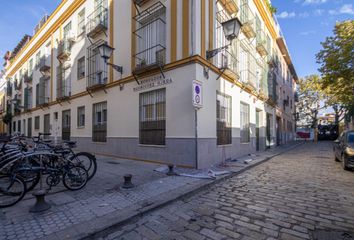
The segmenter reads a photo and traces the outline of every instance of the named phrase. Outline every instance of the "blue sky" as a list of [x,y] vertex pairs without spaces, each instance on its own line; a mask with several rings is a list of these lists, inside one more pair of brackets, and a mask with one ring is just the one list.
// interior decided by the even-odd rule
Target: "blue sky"
[[[288,45],[297,72],[300,77],[317,72],[318,67],[315,59],[315,55],[321,48],[320,42],[324,41],[325,37],[331,35],[333,27],[336,21],[341,21],[347,19],[354,19],[354,4],[352,0],[272,0],[272,4],[277,8],[277,17]],[[25,34],[32,34],[34,28],[45,13],[50,14],[60,2],[60,0],[10,0],[8,1],[2,1],[2,6],[0,9],[0,57],[2,58],[7,50],[12,50]]]
[[320,51],[321,47],[320,42],[324,41],[327,36],[333,35],[332,32],[336,21],[342,21],[348,19],[354,19],[354,1],[350,0],[272,0],[272,4],[277,8],[277,18],[285,38],[297,72],[299,77],[301,77],[318,72],[317,70],[318,66],[315,59],[315,54]]

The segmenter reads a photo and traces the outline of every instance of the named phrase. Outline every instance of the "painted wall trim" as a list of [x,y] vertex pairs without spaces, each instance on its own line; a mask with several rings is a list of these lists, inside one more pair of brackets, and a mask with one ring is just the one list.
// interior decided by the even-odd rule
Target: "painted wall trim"
[[171,44],[171,62],[172,62],[176,61],[177,57],[177,0],[171,0]]

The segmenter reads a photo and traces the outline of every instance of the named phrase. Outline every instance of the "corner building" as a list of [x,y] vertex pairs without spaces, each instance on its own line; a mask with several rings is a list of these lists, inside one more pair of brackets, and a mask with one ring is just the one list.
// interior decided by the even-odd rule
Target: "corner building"
[[[244,155],[286,143],[294,139],[294,101],[297,76],[278,24],[268,9],[267,2],[262,0],[134,0],[63,0],[50,17],[45,17],[36,28],[34,36],[25,36],[15,49],[5,55],[7,87],[6,92],[7,110],[13,114],[12,123],[7,132],[20,132],[31,137],[41,132],[51,132],[54,141],[69,139],[77,141],[81,150],[133,159],[176,164],[181,166],[202,168]],[[236,17],[243,23],[238,37],[230,42],[225,39],[222,23]],[[193,81],[199,82],[202,106],[196,111],[193,105]],[[105,64],[98,47],[105,43],[114,48],[113,54]],[[207,52],[227,45],[211,58]],[[113,68],[111,64],[122,68]]]

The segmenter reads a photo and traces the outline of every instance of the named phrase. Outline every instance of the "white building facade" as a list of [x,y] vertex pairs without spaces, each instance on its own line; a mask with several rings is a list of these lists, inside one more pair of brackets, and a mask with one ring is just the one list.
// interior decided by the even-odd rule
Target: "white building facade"
[[[141,1],[95,0],[63,0],[50,17],[45,19],[31,38],[6,57],[7,99],[7,110],[13,114],[12,124],[8,127],[9,132],[20,132],[28,136],[34,136],[40,132],[50,132],[55,141],[70,139],[77,141],[80,150],[132,159],[173,164],[181,166],[203,168],[223,161],[285,143],[293,140],[295,128],[294,119],[294,95],[297,77],[283,37],[277,24],[268,9],[266,1],[260,0],[145,0]],[[236,17],[243,23],[238,38],[230,42],[223,35],[221,23]],[[114,48],[113,54],[106,64],[97,48],[105,43]],[[207,51],[220,48],[229,44],[228,48],[222,50],[209,59]],[[121,67],[123,72],[116,71],[110,64]],[[198,94],[198,109],[192,104]],[[194,82],[198,82],[198,93],[192,93],[196,90]]]

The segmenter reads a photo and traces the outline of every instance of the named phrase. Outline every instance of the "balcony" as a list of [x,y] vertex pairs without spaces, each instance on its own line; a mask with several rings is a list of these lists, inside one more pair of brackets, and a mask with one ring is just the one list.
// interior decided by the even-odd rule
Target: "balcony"
[[71,80],[70,75],[67,75],[65,69],[61,67],[58,67],[57,78],[57,94],[56,99],[59,101],[65,100],[71,97]]
[[51,65],[50,62],[50,56],[42,56],[39,62],[39,70],[43,75],[47,75],[50,74]]
[[6,88],[6,93],[8,97],[11,97],[12,95],[12,90],[13,86],[12,88],[12,83],[8,80]]
[[24,74],[23,80],[24,78],[24,83],[28,84],[31,83],[32,83],[33,79],[33,72],[26,71]]
[[39,107],[43,106],[47,106],[49,103],[50,98],[49,95],[49,87],[50,77],[48,76],[42,76],[39,80],[39,82],[36,102]]
[[239,8],[237,4],[237,1],[235,0],[219,0],[219,2],[230,16],[235,16],[239,10]]
[[256,35],[256,27],[255,16],[253,12],[251,10],[247,2],[243,4],[242,4],[240,8],[240,21],[242,24],[241,30],[248,39],[254,38]]
[[70,59],[72,43],[68,39],[64,39],[60,41],[58,45],[57,59],[61,62],[64,62]]
[[95,38],[96,37],[107,30],[108,28],[108,11],[107,6],[103,5],[99,5],[88,17],[86,26],[87,36],[91,38]]
[[19,78],[19,80],[16,79],[14,83],[14,89],[17,91],[21,91],[22,89],[22,82]]
[[161,71],[166,62],[166,29],[165,14],[166,8],[162,3],[158,2],[153,5],[133,18],[138,24],[138,29],[134,33],[136,39],[137,45],[137,53],[132,56],[135,58],[135,68],[133,71],[134,76],[136,76],[147,71],[155,69],[160,69]]
[[236,52],[231,49],[231,50],[224,49],[222,52],[217,55],[217,64],[216,62],[217,67],[223,71],[224,73],[235,81],[238,81],[240,78],[238,67],[238,63],[237,56]]
[[32,88],[30,88],[26,87],[24,90],[24,111],[29,111],[32,107]]
[[267,44],[266,35],[262,29],[258,29],[257,31],[256,40],[256,49],[259,54],[263,57],[267,55],[268,55]]
[[104,88],[107,83],[108,78],[107,77],[107,66],[101,56],[97,47],[98,46],[103,43],[103,41],[99,41],[96,43],[88,47],[87,56],[88,62],[88,66],[87,83],[86,88],[89,92],[94,90],[98,90],[99,89]]

